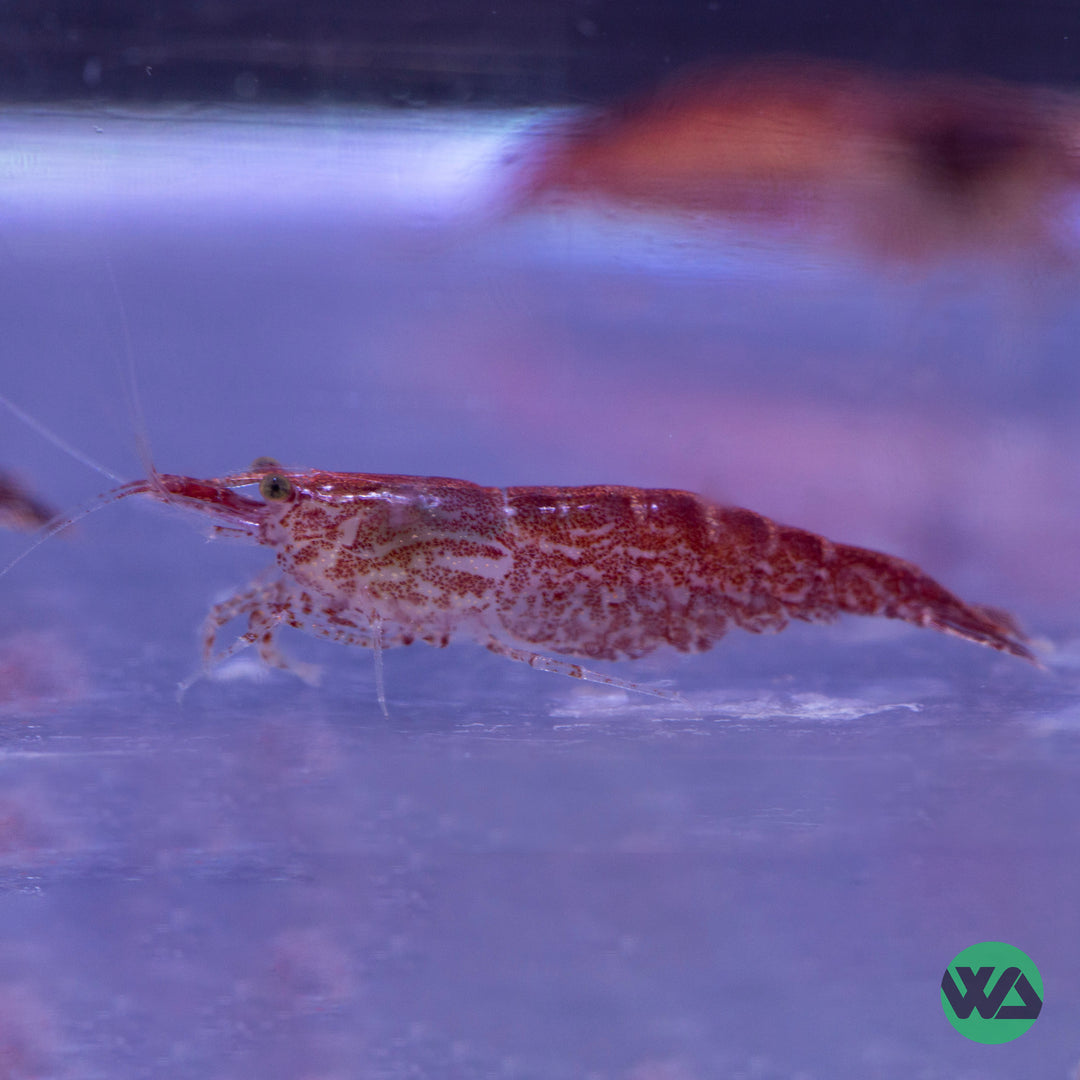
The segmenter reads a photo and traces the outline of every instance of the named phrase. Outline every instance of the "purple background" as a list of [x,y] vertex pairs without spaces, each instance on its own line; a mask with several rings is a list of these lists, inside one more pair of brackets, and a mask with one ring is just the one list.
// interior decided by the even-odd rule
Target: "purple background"
[[[915,560],[966,597],[1011,608],[1053,651],[1046,672],[942,636],[862,619],[760,639],[736,634],[703,658],[662,657],[614,669],[626,678],[669,680],[691,698],[689,708],[607,693],[510,664],[469,645],[388,653],[389,721],[377,709],[371,657],[289,633],[288,650],[326,667],[320,690],[239,660],[176,701],[175,686],[197,666],[196,632],[207,607],[270,561],[258,548],[206,544],[190,520],[130,501],[104,510],[33,553],[0,582],[0,1077],[487,1077],[646,1080],[1070,1076],[1080,1060],[1078,581],[1079,504],[1075,268],[1038,260],[926,268],[875,266],[803,242],[573,211],[506,215],[495,210],[509,152],[535,117],[370,112],[131,116],[18,112],[4,118],[0,189],[2,391],[80,448],[128,477],[140,474],[122,375],[130,355],[159,468],[213,477],[267,453],[296,466],[459,476],[491,484],[619,482],[687,488]],[[944,1020],[937,985],[951,956],[979,940],[1008,940],[1033,956],[1046,983],[1044,1015],[1020,1041],[999,1048],[966,1042]],[[109,486],[12,419],[0,419],[0,462],[68,510]],[[0,559],[15,557],[27,540],[4,534]]]

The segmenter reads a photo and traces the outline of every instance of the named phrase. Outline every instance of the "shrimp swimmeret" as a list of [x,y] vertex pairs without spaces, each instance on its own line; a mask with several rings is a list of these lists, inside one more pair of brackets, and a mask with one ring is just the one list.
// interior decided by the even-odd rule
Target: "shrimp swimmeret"
[[[1037,663],[1018,624],[1005,612],[964,602],[909,562],[782,525],[751,511],[712,504],[689,492],[611,486],[494,488],[454,479],[284,469],[270,459],[261,459],[247,472],[209,481],[160,473],[116,488],[103,502],[140,494],[200,512],[217,534],[243,535],[275,551],[278,571],[211,608],[202,639],[206,669],[251,645],[266,664],[311,678],[311,668],[288,660],[277,647],[276,634],[284,624],[346,644],[382,649],[422,641],[441,647],[464,635],[502,656],[578,678],[668,696],[548,655],[599,660],[636,659],[664,646],[691,653],[710,649],[732,625],[752,632],[779,631],[792,619],[830,623],[842,613],[885,616],[936,629]],[[215,651],[220,630],[235,618],[247,618],[247,630],[223,652]]]

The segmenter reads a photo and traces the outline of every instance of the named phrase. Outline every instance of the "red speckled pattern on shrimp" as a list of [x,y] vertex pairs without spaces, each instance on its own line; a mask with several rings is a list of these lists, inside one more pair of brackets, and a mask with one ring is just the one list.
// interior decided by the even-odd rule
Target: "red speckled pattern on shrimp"
[[[346,644],[385,647],[421,641],[444,646],[455,636],[469,637],[504,655],[559,670],[559,662],[518,648],[523,646],[567,656],[603,660],[638,659],[665,645],[686,652],[704,652],[732,625],[754,632],[782,630],[790,618],[825,623],[844,613],[887,616],[948,632],[1034,662],[1016,623],[1000,612],[964,603],[907,561],[840,544],[743,509],[713,506],[689,492],[612,486],[493,488],[445,478],[286,471],[270,461],[248,473],[209,482],[174,476],[152,477],[119,490],[118,498],[140,493],[206,513],[224,530],[247,530],[276,553],[282,578],[251,587],[213,608],[204,640],[205,659],[213,663],[218,631],[234,618],[246,614],[249,628],[223,655],[254,643],[267,664],[291,667],[274,642],[281,622]],[[635,685],[574,666],[560,668],[567,674],[630,687]],[[267,500],[261,503],[233,492],[257,481]]]

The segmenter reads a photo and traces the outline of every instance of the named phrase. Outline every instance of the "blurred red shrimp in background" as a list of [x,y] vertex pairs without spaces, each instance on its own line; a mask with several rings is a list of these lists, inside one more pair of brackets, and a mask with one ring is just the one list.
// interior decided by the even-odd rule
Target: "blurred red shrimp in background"
[[[35,631],[24,628],[0,637],[0,717],[17,714],[34,714],[80,698],[86,691],[86,681],[80,658],[57,631]],[[26,532],[41,528],[56,516],[56,512],[32,493],[10,473],[0,471],[0,528]],[[3,846],[3,820],[0,814],[0,850]],[[6,622],[0,630],[8,630]]]
[[56,513],[48,506],[30,493],[21,483],[8,473],[0,471],[0,527],[23,531],[28,531],[44,526]]
[[747,220],[762,226],[802,227],[874,256],[905,261],[971,253],[1031,251],[1062,255],[1054,218],[1079,175],[1076,140],[1080,125],[1080,102],[1066,94],[984,80],[878,74],[853,66],[790,58],[756,61],[726,69],[696,69],[621,107],[574,123],[552,134],[526,172],[521,195],[528,206],[558,198],[577,200],[600,199],[639,209]]

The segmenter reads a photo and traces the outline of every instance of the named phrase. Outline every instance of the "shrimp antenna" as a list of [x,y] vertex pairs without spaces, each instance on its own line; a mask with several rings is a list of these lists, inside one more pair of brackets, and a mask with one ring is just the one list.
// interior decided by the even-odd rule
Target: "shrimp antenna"
[[148,480],[152,486],[163,491],[158,472],[153,462],[147,426],[137,382],[134,360],[134,352],[127,310],[119,287],[110,255],[105,251],[105,262],[109,282],[118,308],[124,345],[123,358],[116,357],[128,412],[133,426],[137,453]]
[[0,570],[0,579],[4,576],[43,543],[91,514],[120,499],[144,489],[145,482],[137,480],[99,495],[70,514],[55,518],[43,527],[30,545]]
[[69,443],[34,417],[25,411],[0,392],[0,403],[19,419],[44,439],[89,468],[118,483],[123,483],[124,479]]

